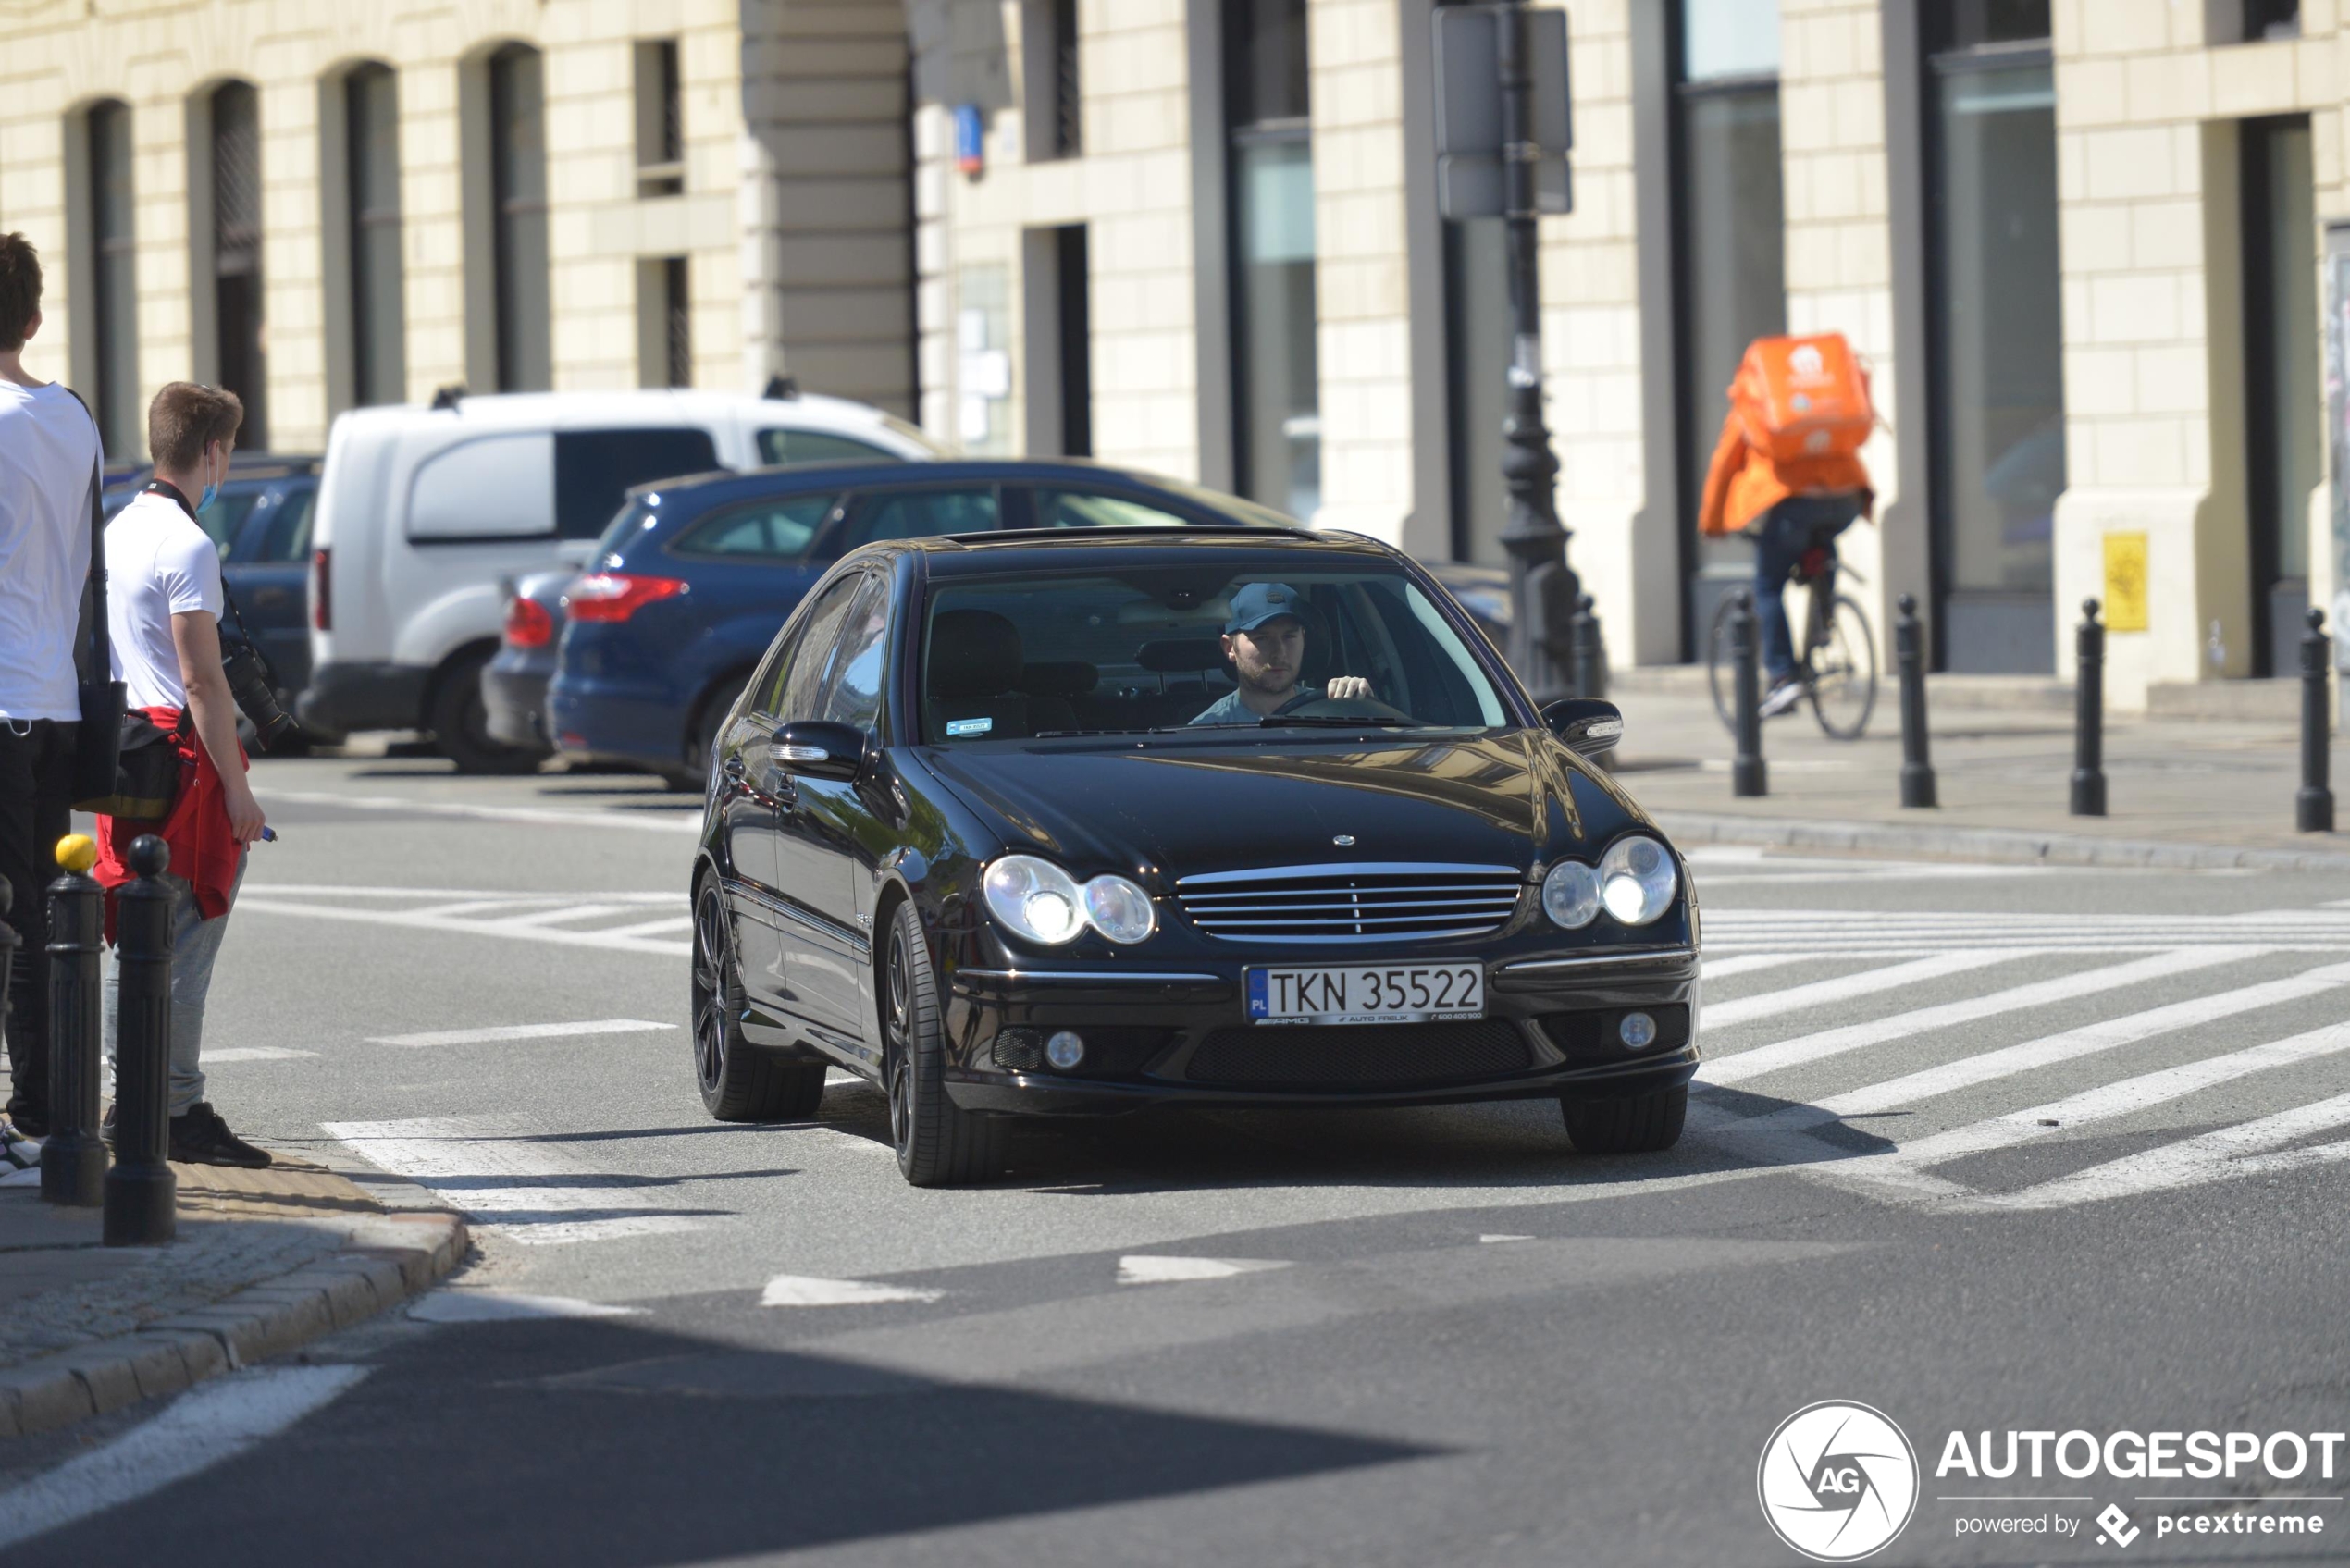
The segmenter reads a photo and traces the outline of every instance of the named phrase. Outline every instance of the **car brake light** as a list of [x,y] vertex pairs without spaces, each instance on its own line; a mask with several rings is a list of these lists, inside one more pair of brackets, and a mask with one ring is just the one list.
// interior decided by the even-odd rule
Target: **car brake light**
[[683,580],[614,573],[596,573],[578,578],[564,594],[563,604],[571,619],[577,622],[614,623],[626,622],[643,605],[688,592],[688,585]]
[[326,632],[332,630],[331,598],[330,551],[328,548],[318,548],[314,551],[312,596],[312,623],[315,630]]
[[553,639],[555,630],[551,615],[544,606],[526,596],[517,595],[509,601],[503,625],[503,638],[509,646],[519,648],[538,648],[545,647]]

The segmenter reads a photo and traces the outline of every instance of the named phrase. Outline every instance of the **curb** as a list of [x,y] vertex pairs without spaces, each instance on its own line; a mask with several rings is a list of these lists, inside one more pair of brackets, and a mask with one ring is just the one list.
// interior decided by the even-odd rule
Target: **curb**
[[453,1213],[410,1210],[352,1222],[349,1242],[338,1253],[200,1308],[155,1319],[132,1333],[83,1345],[0,1372],[0,1437],[31,1436],[156,1396],[179,1391],[204,1379],[290,1351],[323,1334],[348,1327],[430,1288],[464,1259],[470,1240],[464,1220]]
[[1798,848],[1914,854],[2005,863],[2084,867],[2193,870],[2251,869],[2350,874],[2350,853],[2263,849],[2199,844],[2106,838],[2090,834],[1828,821],[1660,811],[1654,819],[1676,842],[1734,844]]

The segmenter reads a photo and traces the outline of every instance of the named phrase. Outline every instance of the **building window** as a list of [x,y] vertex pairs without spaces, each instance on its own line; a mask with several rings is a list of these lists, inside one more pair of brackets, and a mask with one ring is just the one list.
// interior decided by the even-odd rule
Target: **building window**
[[635,87],[637,193],[641,198],[677,195],[684,190],[686,170],[683,132],[683,114],[678,43],[674,40],[639,41],[635,50]]
[[1077,155],[1082,150],[1082,104],[1080,89],[1077,0],[1049,0],[1052,87],[1054,112],[1052,132],[1055,155],[1064,157]]
[[1308,116],[1305,0],[1225,0],[1226,97],[1233,247],[1232,295],[1236,470],[1242,493],[1308,520],[1320,505],[1314,191]]
[[[1708,466],[1727,407],[1726,389],[1750,341],[1787,331],[1779,92],[1779,9],[1776,0],[1681,0],[1672,9],[1675,188],[1676,449],[1682,470],[1682,558],[1688,593],[1684,628],[1709,626],[1720,596],[1751,577],[1751,550],[1744,539],[1700,537],[1695,523]],[[1695,653],[1693,629],[1684,652]]]
[[94,349],[85,360],[94,390],[93,408],[108,456],[118,461],[135,459],[145,451],[144,419],[139,395],[136,249],[133,226],[134,198],[130,109],[117,100],[93,105],[81,117],[87,163],[89,268],[82,274],[91,295],[90,327]]
[[2300,0],[2205,0],[2207,43],[2215,46],[2295,39],[2301,36]]
[[352,340],[352,395],[358,404],[395,403],[405,398],[403,283],[396,80],[389,67],[373,62],[354,68],[344,78]]
[[1078,0],[1024,0],[1021,15],[1023,138],[1027,161],[1039,162],[1076,156],[1082,153]]
[[542,66],[538,50],[512,43],[499,50],[489,61],[498,390],[547,390],[552,384]]
[[1941,661],[1949,670],[1978,673],[2044,673],[2054,669],[2052,511],[2066,484],[2055,109],[2047,0],[1960,0],[1925,10],[1931,531]]
[[233,80],[214,90],[210,97],[211,233],[213,310],[218,384],[238,395],[245,407],[239,445],[253,451],[267,446],[266,340],[262,265],[262,197],[257,93],[250,84]]
[[692,384],[692,353],[687,259],[681,256],[641,260],[638,264],[638,342],[639,385],[646,387],[686,387]]
[[2239,129],[2241,153],[2245,441],[2254,626],[2253,673],[2269,677],[2295,671],[2309,588],[2308,503],[2322,476],[2321,369],[2317,277],[2319,241],[2311,130],[2307,116],[2245,121]]

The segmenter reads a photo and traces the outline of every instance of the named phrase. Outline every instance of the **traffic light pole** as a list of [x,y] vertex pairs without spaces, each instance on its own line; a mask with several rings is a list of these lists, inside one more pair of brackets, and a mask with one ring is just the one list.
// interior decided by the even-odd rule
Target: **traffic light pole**
[[1508,287],[1513,327],[1503,473],[1510,500],[1509,523],[1500,540],[1508,552],[1513,602],[1510,661],[1539,700],[1547,701],[1573,691],[1570,624],[1583,588],[1565,557],[1568,534],[1557,517],[1554,488],[1559,467],[1543,418],[1536,194],[1537,147],[1530,63],[1530,29],[1525,0],[1509,0],[1498,7],[1498,56]]

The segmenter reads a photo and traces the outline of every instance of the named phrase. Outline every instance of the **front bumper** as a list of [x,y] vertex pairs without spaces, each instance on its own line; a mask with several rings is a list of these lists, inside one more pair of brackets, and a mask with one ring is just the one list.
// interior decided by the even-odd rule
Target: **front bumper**
[[[1243,963],[1220,961],[1164,970],[1082,965],[959,970],[949,978],[946,1015],[948,1096],[965,1110],[1025,1115],[1101,1115],[1162,1105],[1243,1106],[1367,1106],[1640,1093],[1688,1080],[1698,1065],[1699,963],[1693,947],[1660,947],[1488,962],[1484,1022],[1390,1026],[1251,1026],[1243,1011]],[[1068,1073],[1024,1060],[1035,1038],[1072,1029],[1088,1040],[1087,1058]],[[1617,1043],[1615,1022],[1628,1010],[1648,1011],[1661,1025],[1656,1043],[1637,1052]]]

